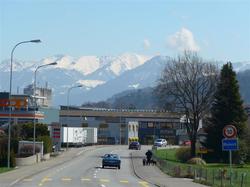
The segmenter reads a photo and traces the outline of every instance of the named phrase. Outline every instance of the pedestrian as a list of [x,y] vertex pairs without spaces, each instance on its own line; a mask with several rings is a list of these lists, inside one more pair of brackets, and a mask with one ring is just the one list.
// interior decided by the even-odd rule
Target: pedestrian
[[149,150],[145,153],[147,160],[147,165],[150,165],[151,159],[153,154],[151,150]]

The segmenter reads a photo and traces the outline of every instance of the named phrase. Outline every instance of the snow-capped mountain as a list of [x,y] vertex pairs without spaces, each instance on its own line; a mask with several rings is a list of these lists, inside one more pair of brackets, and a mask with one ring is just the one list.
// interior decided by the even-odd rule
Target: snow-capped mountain
[[[66,104],[67,91],[71,86],[81,84],[83,87],[72,90],[70,94],[70,103],[79,105],[88,101],[97,101],[104,100],[110,97],[114,94],[121,92],[125,90],[142,88],[150,86],[154,86],[169,58],[164,56],[148,56],[126,53],[118,56],[83,56],[79,58],[75,58],[68,55],[57,55],[43,59],[39,61],[25,61],[14,60],[13,65],[13,88],[12,86],[13,93],[17,93],[17,90],[22,93],[23,88],[32,83],[34,78],[34,71],[38,66],[54,62],[58,64],[54,66],[48,66],[40,69],[37,73],[37,86],[44,87],[48,82],[48,86],[52,88],[53,92],[53,99],[54,105],[62,105]],[[9,83],[9,74],[10,64],[8,59],[0,63],[0,91],[8,91]],[[250,68],[250,62],[239,62],[232,64],[237,71],[243,71]]]
[[[83,56],[79,58],[75,58],[68,55],[57,55],[43,59],[37,62],[32,61],[26,62],[15,60],[13,62],[13,92],[15,93],[17,89],[21,92],[27,85],[33,83],[35,69],[40,65],[48,64],[53,62],[57,62],[57,66],[48,66],[40,69],[37,73],[37,86],[45,86],[46,83],[53,89],[55,105],[64,104],[64,98],[68,88],[74,85],[81,84],[83,87],[73,91],[79,95],[80,95],[89,91],[100,85],[102,85],[118,77],[124,73],[142,65],[150,59],[151,57],[135,54],[126,53],[121,55],[113,57],[111,56],[103,56],[99,57],[95,56]],[[0,91],[7,91],[8,89],[10,63],[8,59],[0,63]]]

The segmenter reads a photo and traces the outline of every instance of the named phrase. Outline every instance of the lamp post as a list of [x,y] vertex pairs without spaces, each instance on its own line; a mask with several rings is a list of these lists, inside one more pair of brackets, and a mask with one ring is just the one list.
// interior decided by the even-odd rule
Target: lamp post
[[40,70],[40,68],[52,65],[57,65],[57,62],[53,62],[53,63],[46,64],[38,66],[35,71],[34,76],[33,94],[34,98],[34,112],[33,127],[33,156],[35,153],[35,147],[36,131],[36,117],[35,117],[37,105],[36,94],[36,75],[39,68]]
[[69,124],[68,126],[69,118],[68,120],[69,116],[69,113],[68,115],[69,111],[69,97],[70,91],[74,88],[78,88],[83,86],[81,85],[75,85],[77,86],[73,86],[69,88],[68,87],[67,96],[67,148],[66,148],[68,151],[68,145],[69,147],[68,140],[68,132]]
[[9,111],[8,126],[8,153],[7,158],[8,156],[7,161],[7,167],[10,168],[10,146],[11,130],[11,118],[12,114],[10,113],[12,113],[11,108],[11,102],[12,86],[12,76],[13,58],[14,52],[17,46],[18,46],[25,43],[40,43],[41,41],[40,39],[37,39],[33,40],[23,41],[16,44],[13,48],[11,52],[10,70],[10,76],[9,93],[9,104],[8,102],[9,107]]

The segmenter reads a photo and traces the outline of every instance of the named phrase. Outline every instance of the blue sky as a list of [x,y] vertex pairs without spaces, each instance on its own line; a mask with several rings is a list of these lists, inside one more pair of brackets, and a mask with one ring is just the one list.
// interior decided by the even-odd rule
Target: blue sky
[[23,60],[37,60],[58,54],[66,54],[75,57],[79,57],[85,55],[118,55],[127,52],[149,55],[154,55],[159,54],[164,55],[175,56],[183,50],[188,49],[198,51],[203,58],[217,60],[246,61],[250,61],[250,1],[244,0],[216,0],[148,0],[35,0],[0,0],[0,61],[10,58],[10,52],[14,45],[20,41],[40,38],[42,40],[42,44],[26,44],[19,47],[15,52],[15,58]]

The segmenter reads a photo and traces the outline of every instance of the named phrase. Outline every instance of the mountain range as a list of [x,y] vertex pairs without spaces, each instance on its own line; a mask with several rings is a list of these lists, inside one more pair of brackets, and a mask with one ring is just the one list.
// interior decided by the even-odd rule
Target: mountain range
[[[93,102],[105,100],[115,94],[128,90],[135,90],[155,86],[160,75],[170,57],[166,56],[148,56],[131,53],[126,53],[116,56],[83,56],[79,58],[75,58],[68,55],[57,55],[42,59],[39,61],[29,61],[13,60],[13,81],[12,93],[22,93],[23,88],[33,83],[35,70],[38,66],[54,62],[57,62],[57,65],[44,67],[39,69],[37,75],[37,87],[43,87],[47,86],[53,89],[53,105],[57,106],[66,104],[67,91],[71,86],[78,85],[82,85],[82,87],[71,90],[70,95],[70,104],[75,104],[80,105],[85,102]],[[0,63],[0,91],[9,91],[9,78],[10,60],[5,60]],[[241,72],[250,69],[250,62],[235,62],[233,64],[236,71]]]

